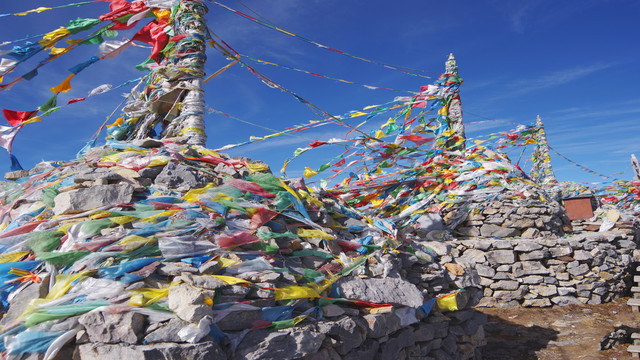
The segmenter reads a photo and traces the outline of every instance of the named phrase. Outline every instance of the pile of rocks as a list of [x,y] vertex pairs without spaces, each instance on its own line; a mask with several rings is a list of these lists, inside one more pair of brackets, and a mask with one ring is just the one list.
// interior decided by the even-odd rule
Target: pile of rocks
[[[572,232],[571,225],[562,207],[557,201],[549,199],[541,202],[541,197],[532,196],[526,197],[521,196],[511,191],[505,191],[493,199],[465,205],[469,210],[466,219],[453,227],[458,237],[474,237],[478,236],[504,238],[520,236],[527,238],[532,238],[540,236],[556,236]],[[444,219],[449,221],[455,216],[452,211]]]
[[630,274],[629,269],[636,253],[637,244],[633,236],[614,231],[595,233],[585,232],[561,238],[511,239],[497,239],[479,238],[451,241],[451,253],[455,262],[467,269],[475,269],[478,275],[473,284],[482,287],[483,295],[477,306],[497,307],[508,306],[543,307],[555,305],[580,304],[599,304],[623,295],[629,286]]
[[[301,179],[284,182],[271,175],[266,165],[243,158],[230,158],[207,149],[147,139],[132,144],[115,142],[89,151],[80,162],[40,164],[33,169],[8,174],[0,192],[3,203],[0,213],[4,230],[1,234],[0,297],[5,315],[0,322],[0,345],[10,358],[95,359],[126,357],[177,359],[296,359],[413,358],[464,359],[479,358],[478,348],[484,344],[483,316],[470,310],[482,293],[472,287],[474,275],[453,261],[444,242],[427,240],[414,234],[435,234],[429,229],[411,228],[412,233],[393,232],[388,221],[364,216],[340,200],[310,191]],[[453,293],[457,299],[445,307],[436,298]]]

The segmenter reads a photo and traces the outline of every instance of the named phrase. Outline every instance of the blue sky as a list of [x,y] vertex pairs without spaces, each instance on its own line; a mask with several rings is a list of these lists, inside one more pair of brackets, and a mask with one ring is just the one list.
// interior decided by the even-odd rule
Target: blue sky
[[[640,157],[639,133],[640,129],[640,48],[636,43],[640,30],[638,1],[407,1],[392,3],[388,1],[286,0],[258,1],[221,0],[225,5],[253,15],[247,7],[283,29],[351,54],[389,64],[424,70],[434,81],[443,70],[448,53],[455,53],[464,83],[460,91],[468,137],[472,138],[534,122],[539,113],[545,124],[549,144],[561,154],[594,171],[624,179],[632,179],[629,157],[634,152]],[[360,83],[414,92],[431,81],[325,50],[257,24],[209,3],[208,26],[239,53],[268,61]],[[26,169],[43,160],[71,160],[131,88],[125,87],[66,107],[35,124],[24,126],[14,142],[13,151]],[[319,118],[289,94],[268,87],[243,67],[236,65],[207,84],[206,105],[241,119],[277,130]],[[250,63],[256,70],[334,116],[389,101],[403,93],[346,84],[272,66]],[[85,45],[40,69],[38,76],[0,94],[0,108],[31,111],[44,103],[52,94],[50,90],[70,74],[67,69],[90,58],[99,48]],[[59,103],[85,96],[90,89],[108,83],[115,86],[143,75],[133,67],[145,59],[150,49],[134,47],[112,60],[102,60],[75,77],[71,82],[73,90],[59,96]],[[107,3],[101,2],[84,6],[52,10],[35,15],[0,17],[0,43],[50,31],[78,17],[95,18],[108,11]],[[342,127],[324,127],[317,130],[299,133],[299,137],[284,137],[234,150],[230,153],[267,161],[276,172],[297,147],[303,147],[313,139],[324,140],[347,133]],[[214,114],[207,114],[208,147],[214,148],[270,133],[265,130]],[[552,163],[559,181],[598,182],[607,180],[590,174],[552,153]],[[0,14],[67,4],[70,0],[2,2]],[[329,152],[319,151],[292,162],[289,176],[299,175],[303,166],[317,167]],[[206,69],[209,75],[229,62],[211,49]],[[5,77],[5,82],[28,71],[44,57],[43,53]],[[0,156],[0,172],[9,171],[8,157]],[[117,39],[133,36],[133,31],[119,33]],[[509,153],[515,162],[521,152]],[[0,48],[11,49],[12,44]]]

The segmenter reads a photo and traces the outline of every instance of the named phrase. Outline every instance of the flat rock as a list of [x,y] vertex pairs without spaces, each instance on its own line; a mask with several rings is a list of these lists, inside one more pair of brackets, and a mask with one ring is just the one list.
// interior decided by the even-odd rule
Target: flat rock
[[116,184],[112,185],[97,185],[89,188],[85,188],[64,192],[57,195],[54,200],[55,204],[53,209],[54,215],[59,215],[70,212],[78,212],[97,208],[105,206],[110,206],[122,203],[127,203],[131,202],[134,190],[133,186],[126,184]]
[[274,331],[261,329],[251,331],[241,340],[234,353],[231,359],[242,360],[288,360],[300,358],[317,352],[325,339],[325,335],[320,332],[312,325],[311,326]]
[[120,360],[128,359],[145,360],[183,360],[187,359],[192,360],[226,360],[226,356],[218,344],[212,341],[193,344],[159,343],[150,345],[139,345],[107,344],[85,344],[78,346],[78,353],[80,360],[105,360],[109,359]]
[[493,251],[489,251],[486,255],[489,262],[494,265],[501,264],[513,264],[515,261],[515,255],[514,251],[510,250],[494,250]]
[[175,313],[180,318],[185,321],[192,322],[196,322],[206,315],[213,316],[213,310],[211,306],[206,304],[205,301],[207,298],[212,299],[215,295],[215,291],[209,290],[203,290],[187,284],[179,284],[170,288],[168,296],[168,301],[169,309]]
[[175,189],[179,191],[185,191],[196,188],[200,188],[206,185],[210,180],[200,174],[195,170],[187,166],[173,162],[168,163],[156,177],[154,183],[161,186],[171,189]]
[[84,326],[87,334],[91,342],[98,343],[117,343],[136,344],[142,336],[145,321],[145,317],[139,313],[129,312],[115,314],[111,314],[103,312],[90,312],[81,316],[77,321]]
[[415,308],[421,307],[423,301],[423,297],[421,291],[413,284],[405,280],[394,278],[390,278],[378,279],[374,278],[364,279],[357,277],[340,278],[334,286],[339,292],[340,296],[348,299],[365,301],[375,303],[385,303],[397,305],[403,305]]
[[501,238],[512,237],[520,235],[520,231],[516,229],[512,228],[507,228],[492,224],[485,224],[480,227],[480,232],[481,236],[488,237],[496,237]]
[[152,331],[147,334],[144,338],[144,343],[149,344],[171,342],[183,342],[177,334],[181,329],[191,324],[185,321],[176,318],[172,318],[171,320],[162,324]]

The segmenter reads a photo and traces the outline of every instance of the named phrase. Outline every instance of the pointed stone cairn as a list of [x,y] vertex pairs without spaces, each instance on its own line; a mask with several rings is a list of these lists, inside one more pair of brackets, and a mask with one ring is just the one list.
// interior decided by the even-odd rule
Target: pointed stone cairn
[[202,1],[194,0],[182,0],[175,18],[176,35],[185,35],[184,39],[178,42],[175,50],[168,59],[168,64],[190,75],[180,80],[177,87],[180,91],[181,112],[179,116],[172,120],[163,133],[161,137],[175,137],[179,136],[186,137],[188,144],[205,145],[206,139],[204,119],[205,112],[203,83],[205,74],[204,67],[206,60],[205,50],[206,46],[205,40],[206,24],[204,17],[208,10],[206,6]]
[[536,133],[537,145],[536,149],[531,156],[532,158],[533,167],[531,171],[531,177],[535,183],[541,186],[547,186],[555,184],[558,182],[553,171],[550,160],[549,149],[543,124],[539,115],[538,114],[536,121],[536,126],[537,128]]
[[449,133],[445,135],[446,137],[446,148],[450,151],[460,151],[464,152],[466,148],[466,142],[459,88],[463,81],[458,75],[458,68],[456,60],[452,52],[445,64],[445,74],[442,75],[439,81],[442,81],[441,86],[445,86],[447,89],[445,100],[445,106],[444,110],[449,129]]
[[[134,88],[131,93],[128,104],[123,108],[123,115],[120,125],[110,131],[109,137],[118,140],[132,140],[153,137],[180,139],[180,142],[195,145],[205,145],[206,139],[204,119],[205,111],[203,86],[205,73],[204,66],[206,60],[205,43],[206,24],[204,16],[208,10],[203,0],[181,0],[170,24],[173,28],[173,37],[163,51],[164,57],[158,64],[149,65],[152,70],[147,78],[145,87],[141,92]],[[156,132],[161,127],[159,137]]]
[[640,165],[635,155],[636,154],[631,154],[631,162],[634,173],[634,180],[636,181],[640,181]]

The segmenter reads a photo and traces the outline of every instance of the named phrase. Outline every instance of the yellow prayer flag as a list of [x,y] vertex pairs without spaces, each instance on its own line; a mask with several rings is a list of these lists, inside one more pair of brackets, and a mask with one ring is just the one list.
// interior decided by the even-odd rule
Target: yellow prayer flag
[[248,281],[240,278],[230,276],[220,275],[208,275],[217,278],[223,281],[229,285],[234,285],[239,284],[248,283]]
[[4,263],[15,262],[19,261],[21,258],[29,254],[31,252],[29,251],[18,251],[20,252],[15,252],[3,254],[0,254],[0,263]]
[[269,170],[269,166],[265,165],[266,164],[252,163],[247,163],[247,166],[251,172],[266,171],[268,171]]
[[294,299],[306,299],[304,298],[312,299],[320,296],[317,290],[307,287],[295,285],[291,285],[280,289],[276,289],[275,298],[276,301]]
[[305,169],[303,173],[303,176],[308,179],[318,174],[318,172],[308,167],[305,167]]
[[301,237],[318,238],[328,240],[334,240],[334,237],[320,230],[314,229],[307,229],[299,228],[297,232],[297,235]]
[[49,89],[52,91],[56,94],[63,93],[68,91],[72,89],[70,83],[71,79],[76,75],[71,73],[68,77],[57,86],[53,88]]
[[458,310],[457,301],[457,294],[459,293],[455,293],[441,297],[437,299],[437,304],[438,308],[442,310],[453,311]]
[[66,36],[70,35],[70,31],[63,27],[59,28],[44,35],[44,36],[38,43],[47,49],[55,45],[55,43]]
[[13,14],[13,15],[18,16],[24,16],[30,13],[39,13],[47,10],[51,10],[53,8],[43,7],[38,7],[38,8],[30,10],[23,12]]

